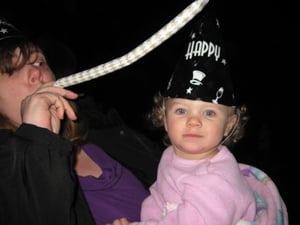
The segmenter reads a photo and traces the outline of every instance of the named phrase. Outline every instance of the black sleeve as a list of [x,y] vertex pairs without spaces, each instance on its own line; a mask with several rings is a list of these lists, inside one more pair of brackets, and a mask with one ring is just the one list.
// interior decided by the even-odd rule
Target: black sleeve
[[84,199],[81,194],[73,168],[73,156],[71,143],[65,140],[59,136],[45,129],[23,123],[15,133],[5,130],[0,130],[0,208],[0,224],[15,225],[19,224],[42,225],[81,225],[94,224],[92,217]]

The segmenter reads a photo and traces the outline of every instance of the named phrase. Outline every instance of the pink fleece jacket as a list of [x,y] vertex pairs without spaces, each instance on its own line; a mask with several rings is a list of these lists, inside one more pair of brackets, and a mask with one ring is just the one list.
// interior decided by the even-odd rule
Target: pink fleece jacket
[[238,164],[230,151],[224,146],[219,147],[219,153],[213,157],[201,160],[189,160],[181,158],[175,155],[172,147],[170,145],[164,152],[159,165],[157,180],[150,188],[151,195],[144,200],[142,207],[141,222],[131,223],[131,225],[222,225],[236,225],[240,220],[249,221],[254,221],[256,214],[256,205],[255,196],[243,174],[242,174]]

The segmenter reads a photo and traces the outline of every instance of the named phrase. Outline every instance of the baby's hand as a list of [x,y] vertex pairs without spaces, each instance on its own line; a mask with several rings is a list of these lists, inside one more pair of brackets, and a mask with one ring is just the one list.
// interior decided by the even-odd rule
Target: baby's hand
[[105,224],[108,225],[129,225],[129,221],[125,218],[120,218],[122,219],[118,219],[114,220],[111,224]]

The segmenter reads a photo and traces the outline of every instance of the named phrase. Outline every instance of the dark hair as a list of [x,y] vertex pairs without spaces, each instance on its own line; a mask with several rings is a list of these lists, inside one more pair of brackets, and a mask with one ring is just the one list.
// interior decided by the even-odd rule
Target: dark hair
[[[0,43],[0,72],[2,73],[6,73],[10,75],[16,70],[17,70],[23,67],[28,61],[33,52],[42,52],[41,48],[39,46],[28,39],[24,37],[12,37],[14,38],[9,38],[1,40]],[[22,56],[22,60],[17,62],[19,63],[18,64],[14,64],[12,59],[15,53],[15,50],[19,48],[20,50],[20,56]]]
[[[9,75],[12,75],[14,71],[21,69],[30,60],[31,54],[39,52],[45,54],[37,43],[32,41],[24,36],[17,36],[0,40],[0,73],[3,74],[5,73]],[[79,119],[75,121],[70,120],[67,118],[62,121],[60,133],[64,138],[70,141],[74,144],[75,148],[78,149],[85,143],[87,136],[87,129],[85,121],[79,115]],[[0,114],[0,128],[15,130],[17,129],[17,125],[15,125],[7,116]],[[20,49],[19,59],[16,64],[13,60],[15,53],[16,49]],[[76,113],[80,114],[75,102],[70,101],[70,103]]]
[[62,121],[62,125],[60,134],[66,139],[70,141],[74,146],[76,151],[79,151],[81,148],[86,142],[88,135],[88,124],[85,118],[82,114],[75,102],[76,101],[69,101],[70,104],[77,115],[78,119],[74,121],[67,118]]
[[[38,45],[35,44],[28,39],[24,37],[10,37],[12,38],[2,39],[0,42],[0,73],[3,74],[5,73],[9,75],[12,75],[14,71],[19,69],[23,67],[28,61],[33,52],[42,52]],[[0,113],[0,127],[3,128],[14,130],[17,128],[15,124],[8,118]],[[19,57],[21,57],[17,64],[13,62],[13,59],[16,49],[20,48],[20,53]]]

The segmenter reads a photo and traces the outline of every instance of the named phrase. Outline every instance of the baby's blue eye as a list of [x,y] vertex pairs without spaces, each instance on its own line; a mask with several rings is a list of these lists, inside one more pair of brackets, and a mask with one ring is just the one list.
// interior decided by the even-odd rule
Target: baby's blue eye
[[187,111],[183,108],[179,108],[175,110],[176,114],[185,114],[186,112]]
[[204,115],[208,117],[212,117],[216,115],[216,113],[214,111],[210,110],[206,110],[205,112],[204,110]]

